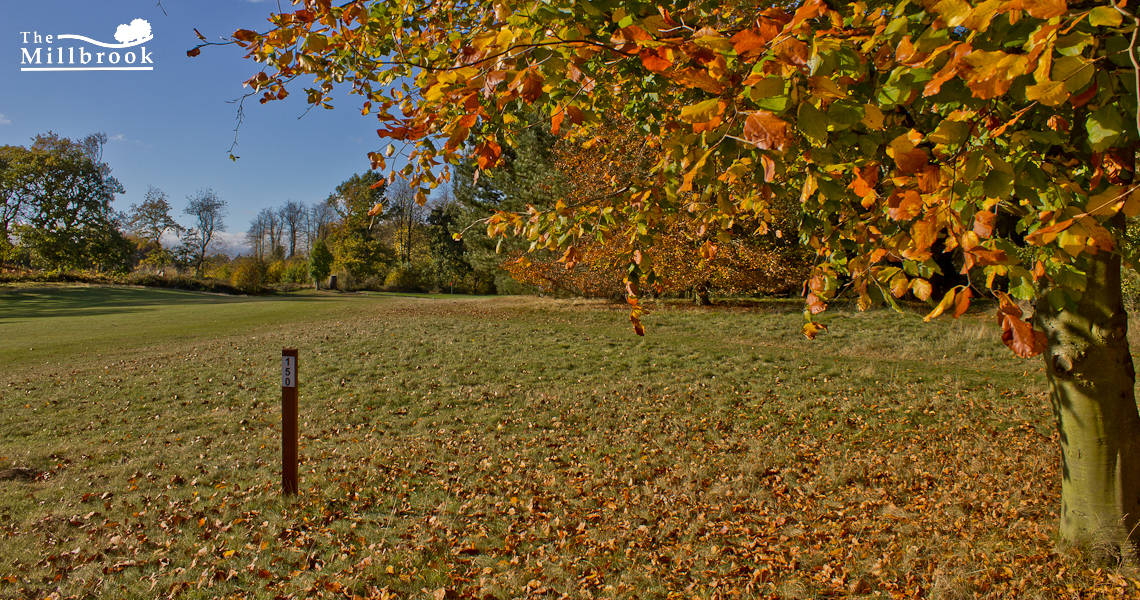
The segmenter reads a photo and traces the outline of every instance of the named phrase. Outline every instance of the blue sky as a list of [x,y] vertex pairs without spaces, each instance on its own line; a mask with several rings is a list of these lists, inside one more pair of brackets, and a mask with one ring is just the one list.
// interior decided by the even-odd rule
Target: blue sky
[[[242,81],[259,70],[236,46],[208,47],[197,58],[188,58],[185,51],[197,44],[194,27],[213,41],[239,28],[265,30],[267,16],[278,7],[277,0],[162,0],[167,15],[151,0],[38,0],[34,2],[5,2],[0,27],[0,144],[26,145],[35,134],[51,130],[71,138],[102,130],[111,138],[104,156],[127,191],[115,203],[120,211],[141,200],[149,184],[166,190],[179,214],[186,203],[186,196],[203,187],[212,187],[229,205],[226,221],[231,238],[244,231],[259,209],[278,206],[289,199],[312,203],[324,199],[341,180],[369,168],[366,153],[384,147],[375,134],[376,119],[359,115],[359,98],[342,94],[335,110],[314,109],[298,120],[307,107],[298,87],[287,100],[264,105],[248,100],[235,154],[241,157],[235,164],[227,156],[233,138],[236,108],[228,102],[243,95]],[[117,26],[139,18],[149,20],[155,38],[144,45],[153,56],[155,70],[147,72],[20,72],[22,31],[81,35],[113,43]]]

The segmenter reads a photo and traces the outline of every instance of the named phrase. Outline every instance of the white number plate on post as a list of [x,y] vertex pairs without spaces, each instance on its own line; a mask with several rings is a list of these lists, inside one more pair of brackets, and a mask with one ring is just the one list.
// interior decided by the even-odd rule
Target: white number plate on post
[[287,388],[291,388],[296,387],[296,358],[291,356],[283,356],[281,369],[282,387]]

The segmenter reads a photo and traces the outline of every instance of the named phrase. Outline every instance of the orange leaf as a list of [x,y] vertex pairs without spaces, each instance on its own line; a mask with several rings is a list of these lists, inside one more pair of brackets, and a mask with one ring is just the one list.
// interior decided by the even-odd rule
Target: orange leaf
[[647,69],[654,72],[661,72],[666,70],[674,64],[664,54],[664,48],[643,48],[639,55],[643,65]]
[[250,42],[257,38],[258,36],[257,32],[245,29],[239,29],[232,34],[232,38],[240,42]]
[[771,182],[775,179],[776,173],[776,165],[774,160],[765,155],[761,155],[761,163],[764,173],[764,182]]
[[913,174],[929,163],[927,151],[916,147],[917,139],[921,138],[916,132],[912,131],[898,136],[889,144],[888,153],[894,160],[901,175]]
[[498,161],[501,154],[501,147],[494,141],[489,140],[476,147],[475,151],[477,158],[477,163],[480,169],[485,169],[495,165]]
[[929,299],[933,290],[932,286],[927,280],[919,278],[911,280],[910,287],[916,297],[921,300],[925,301]]
[[1049,19],[1064,15],[1067,10],[1067,4],[1065,0],[1031,0],[1024,2],[1025,8],[1030,16],[1039,19]]
[[775,43],[775,53],[781,59],[791,64],[802,67],[806,66],[811,53],[810,47],[806,43],[795,38],[783,38]]
[[956,291],[955,289],[950,289],[944,296],[937,306],[923,318],[924,322],[928,322],[936,318],[953,305]]
[[1022,358],[1028,358],[1042,353],[1047,347],[1048,342],[1044,333],[1035,329],[1019,317],[1003,312],[1000,316],[1002,327],[1002,341],[1018,356]]
[[791,141],[788,135],[787,123],[768,111],[756,111],[749,114],[745,122],[743,135],[744,139],[765,150],[784,150]]
[[528,104],[532,103],[541,96],[544,79],[536,70],[532,69],[527,71],[522,84],[521,96]]
[[643,326],[639,317],[636,313],[639,310],[635,309],[634,311],[631,311],[630,320],[633,325],[636,335],[641,336],[645,336],[645,331]]
[[888,204],[888,216],[893,220],[908,220],[917,217],[921,212],[923,205],[922,199],[919,193],[913,190],[907,190],[902,193],[897,193],[892,196]]
[[1036,245],[1044,245],[1049,243],[1055,239],[1057,234],[1066,229],[1074,223],[1074,219],[1070,218],[1039,229],[1026,236],[1026,240]]
[[714,258],[717,253],[717,246],[710,241],[705,241],[700,250],[700,255],[706,260],[710,260]]
[[986,238],[991,236],[992,234],[996,219],[996,213],[985,211],[980,211],[975,214],[973,226],[973,232],[977,234],[980,238]]
[[953,315],[955,319],[965,313],[969,306],[972,293],[970,288],[966,286],[957,296],[955,302],[955,309]]
[[764,50],[769,40],[761,35],[755,29],[746,29],[739,32],[731,38],[735,52],[739,55],[744,55],[758,51]]
[[809,292],[806,298],[806,303],[811,314],[819,314],[826,310],[827,306],[814,292]]
[[813,195],[819,188],[814,176],[809,174],[804,183],[801,189],[800,203],[803,203]]

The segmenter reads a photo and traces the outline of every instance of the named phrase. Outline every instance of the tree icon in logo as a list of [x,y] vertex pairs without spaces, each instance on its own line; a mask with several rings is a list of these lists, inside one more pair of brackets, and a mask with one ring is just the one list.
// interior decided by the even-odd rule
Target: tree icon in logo
[[136,18],[128,24],[120,24],[117,28],[114,36],[117,41],[122,43],[127,44],[151,38],[151,26],[146,19]]

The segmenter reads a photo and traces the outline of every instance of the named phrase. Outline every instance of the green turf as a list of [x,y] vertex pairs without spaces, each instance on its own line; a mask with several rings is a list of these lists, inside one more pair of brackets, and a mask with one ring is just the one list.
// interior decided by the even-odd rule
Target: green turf
[[[63,287],[0,290],[0,472],[16,466],[40,473],[36,480],[0,480],[0,597],[339,597],[753,598],[842,596],[1051,598],[1076,593],[1120,595],[1134,583],[1058,552],[1053,541],[1059,499],[1055,444],[1040,362],[1016,360],[999,344],[991,316],[980,314],[922,324],[920,314],[832,312],[829,333],[810,343],[799,334],[800,306],[796,301],[764,301],[748,309],[661,308],[646,315],[647,338],[634,336],[621,306],[587,301],[331,294],[246,298],[139,289]],[[302,493],[293,501],[279,494],[279,356],[283,345],[300,348]]]
[[[339,294],[306,292],[272,296],[235,296],[149,288],[62,285],[26,288],[0,288],[0,363],[15,367],[47,362],[74,361],[82,355],[106,356],[131,353],[143,348],[193,342],[225,335],[274,328],[304,327],[311,323],[353,311],[380,294],[370,293]],[[424,294],[407,296],[424,298],[441,297]],[[405,296],[400,294],[382,294],[395,297]]]

